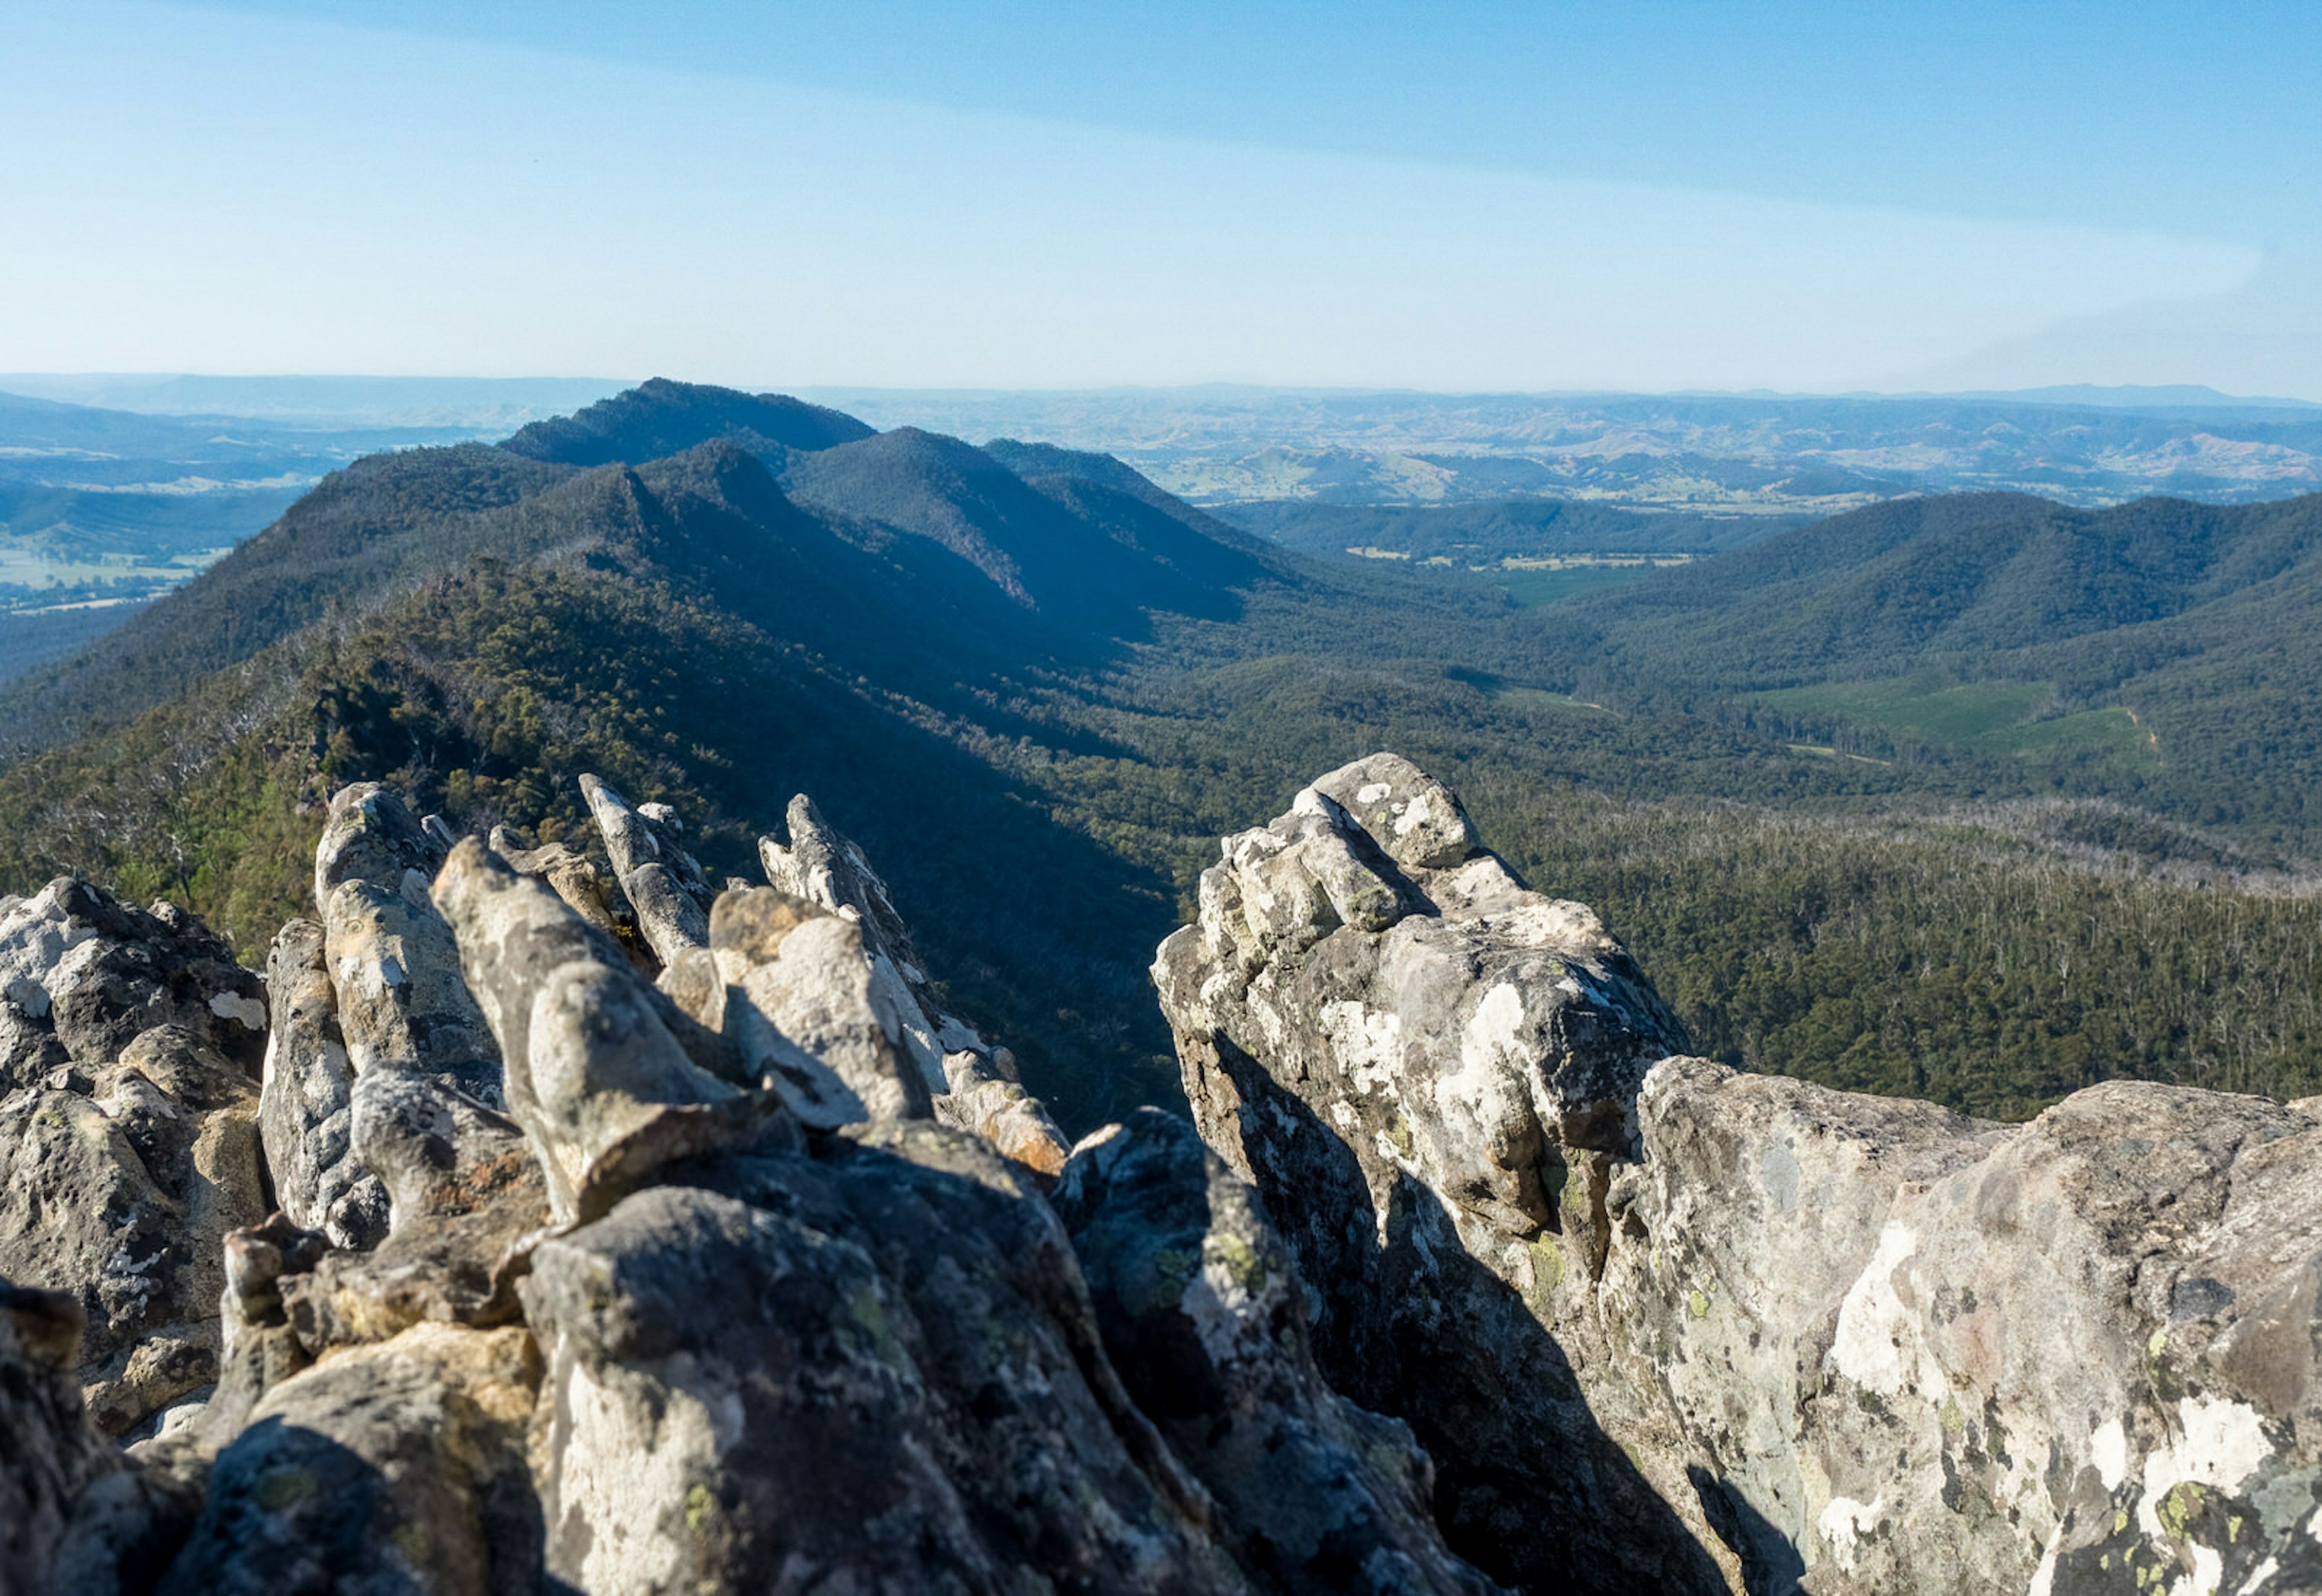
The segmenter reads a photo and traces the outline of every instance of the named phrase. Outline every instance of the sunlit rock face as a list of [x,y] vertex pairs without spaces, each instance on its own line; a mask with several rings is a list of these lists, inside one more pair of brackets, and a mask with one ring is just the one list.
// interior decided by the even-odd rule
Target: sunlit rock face
[[2322,1123],[2261,1100],[2131,1083],[2087,1090],[2019,1128],[1980,1124],[1924,1104],[1846,1094],[1685,1058],[1685,1038],[1639,971],[1586,909],[1528,890],[1480,846],[1451,794],[1403,761],[1381,754],[1320,780],[1268,827],[1230,838],[1201,884],[1200,920],[1164,944],[1154,971],[1203,1136],[1259,1190],[1311,1290],[1318,1362],[1339,1391],[1410,1423],[1438,1468],[1438,1506],[1453,1547],[1504,1580],[1538,1588],[1884,1591],[2306,1588],[2321,1579],[2322,1432],[2312,1382],[2322,1232]]

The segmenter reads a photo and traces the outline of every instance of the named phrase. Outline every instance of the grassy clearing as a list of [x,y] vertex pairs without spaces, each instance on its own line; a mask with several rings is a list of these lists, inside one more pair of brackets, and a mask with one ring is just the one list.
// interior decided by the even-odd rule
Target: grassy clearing
[[1899,743],[1935,744],[1991,756],[2048,760],[2097,756],[2125,766],[2158,766],[2160,754],[2155,740],[2124,707],[2109,707],[2061,714],[2056,690],[2051,683],[2014,681],[1945,683],[1922,675],[1854,682],[1831,683],[1754,695],[1760,704],[1798,719],[1835,721],[1884,733]]
[[1576,710],[1591,715],[1608,716],[1613,714],[1602,705],[1579,699],[1572,696],[1526,686],[1502,684],[1486,689],[1494,700],[1523,708],[1544,708],[1560,710]]

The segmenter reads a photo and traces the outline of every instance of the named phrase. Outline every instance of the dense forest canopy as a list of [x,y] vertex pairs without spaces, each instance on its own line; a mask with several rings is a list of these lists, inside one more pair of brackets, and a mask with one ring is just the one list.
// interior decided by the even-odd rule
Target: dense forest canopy
[[[1303,552],[1339,534],[1323,518],[1249,515],[1231,528],[1102,455],[870,428],[798,402],[658,382],[509,441],[380,455],[334,472],[261,535],[78,657],[37,668],[0,699],[0,889],[69,871],[190,904],[253,957],[301,898],[322,797],[346,780],[385,779],[468,828],[499,823],[586,844],[579,772],[677,806],[712,869],[753,874],[754,844],[801,789],[871,852],[961,1010],[1019,1049],[1032,1083],[1083,1124],[1175,1090],[1144,968],[1224,833],[1261,822],[1312,776],[1381,746],[1404,752],[1461,790],[1490,842],[1542,888],[1593,904],[1632,946],[1706,1052],[1739,1063],[2018,1117],[2089,1081],[2125,1074],[2293,1095],[2322,1089],[2322,906],[2299,862],[2314,855],[2318,497],[2218,509],[2162,500],[2088,513],[2013,494],[1906,501],[1734,543],[1708,524],[1689,563],[1631,571],[1617,589],[1526,606],[1486,572]],[[1405,537],[1497,527],[1583,545],[1643,534],[1599,512],[1541,519],[1486,510]]]

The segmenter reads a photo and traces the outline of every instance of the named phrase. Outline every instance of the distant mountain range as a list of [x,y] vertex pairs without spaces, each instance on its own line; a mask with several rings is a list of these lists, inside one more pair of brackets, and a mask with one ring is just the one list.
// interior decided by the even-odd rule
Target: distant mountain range
[[[1040,737],[1038,684],[1111,668],[1153,633],[1156,609],[1230,620],[1253,584],[1294,580],[1266,546],[1164,496],[1117,464],[1046,449],[1016,451],[1020,470],[964,442],[907,431],[884,433],[803,404],[658,381],[507,441],[375,454],[332,474],[272,525],[73,660],[35,670],[0,696],[0,739],[15,752],[0,798],[0,858],[12,880],[89,869],[186,899],[241,936],[264,935],[296,896],[296,835],[323,789],[361,774],[393,780],[425,804],[532,829],[584,826],[574,779],[587,769],[638,795],[681,798],[701,857],[734,872],[754,870],[754,840],[796,790],[809,789],[934,910],[932,944],[1002,1012],[1038,1001],[1099,1014],[1087,983],[1134,981],[1147,950],[1101,944],[1095,976],[1074,928],[1090,910],[1142,896],[1166,914],[1152,886],[1075,832],[1031,820],[1019,785],[959,745]],[[1018,1011],[1011,1035],[1072,1039],[1074,1026]],[[1159,1055],[1158,1033],[1136,1038],[1136,1058]]]
[[391,427],[451,428],[501,435],[531,421],[562,415],[624,389],[626,383],[593,378],[509,378],[334,376],[213,376],[172,374],[0,375],[0,392],[146,415],[242,418],[315,431]]

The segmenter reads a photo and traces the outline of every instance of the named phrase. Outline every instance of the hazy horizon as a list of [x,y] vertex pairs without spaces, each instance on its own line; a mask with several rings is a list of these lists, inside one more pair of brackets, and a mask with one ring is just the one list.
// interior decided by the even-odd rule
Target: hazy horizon
[[[1754,388],[1454,388],[1374,384],[1303,384],[1243,380],[1066,385],[797,383],[745,380],[710,384],[752,393],[786,393],[807,397],[846,394],[1019,395],[1231,393],[1500,398],[1657,397],[1787,400],[2029,399],[2170,407],[2191,404],[2252,407],[2322,407],[2322,399],[2290,395],[2235,394],[2192,383],[2052,383],[2010,388],[1826,389]],[[59,370],[0,373],[0,394],[133,411],[135,390],[176,383],[270,384],[490,385],[508,388],[558,385],[618,392],[657,379],[693,383],[692,378],[659,370],[646,377],[611,378],[554,373],[493,375],[468,372]],[[69,397],[75,391],[108,397]]]

